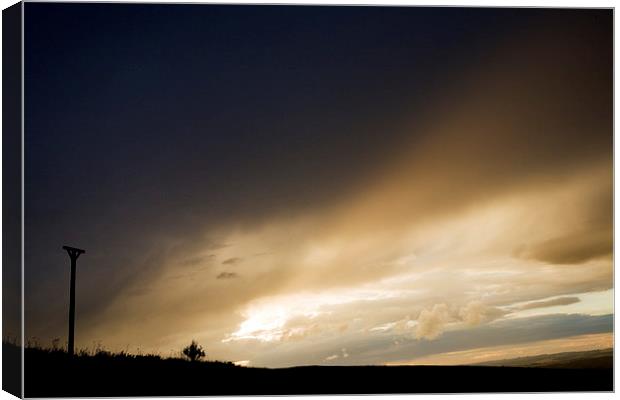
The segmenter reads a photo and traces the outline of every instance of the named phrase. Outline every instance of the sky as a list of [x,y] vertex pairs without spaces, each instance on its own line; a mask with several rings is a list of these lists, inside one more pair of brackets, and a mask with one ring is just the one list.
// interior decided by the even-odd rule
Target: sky
[[613,325],[612,14],[611,10],[102,4],[25,4],[25,338],[45,346],[66,341],[69,286],[69,259],[62,245],[86,249],[77,266],[76,347],[175,355],[193,339],[203,345],[209,358],[253,366],[396,364],[461,364],[527,355],[611,347]]

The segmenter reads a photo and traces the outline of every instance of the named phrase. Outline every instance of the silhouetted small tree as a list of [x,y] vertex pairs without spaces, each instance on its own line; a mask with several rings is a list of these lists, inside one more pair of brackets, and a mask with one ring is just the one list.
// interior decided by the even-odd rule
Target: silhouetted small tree
[[205,356],[205,353],[202,347],[197,344],[193,339],[191,343],[191,344],[183,349],[183,354],[187,357],[188,357],[190,361],[196,361]]

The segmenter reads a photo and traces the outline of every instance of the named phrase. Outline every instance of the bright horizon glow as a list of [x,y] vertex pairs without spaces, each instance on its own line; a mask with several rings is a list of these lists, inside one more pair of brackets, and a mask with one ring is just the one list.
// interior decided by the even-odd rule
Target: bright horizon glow
[[474,364],[493,361],[506,360],[516,358],[558,353],[608,349],[613,348],[614,339],[612,333],[602,333],[604,334],[583,335],[559,339],[531,342],[526,344],[505,346],[496,346],[484,347],[462,351],[442,353],[426,357],[421,357],[413,360],[388,363],[385,365],[457,365]]

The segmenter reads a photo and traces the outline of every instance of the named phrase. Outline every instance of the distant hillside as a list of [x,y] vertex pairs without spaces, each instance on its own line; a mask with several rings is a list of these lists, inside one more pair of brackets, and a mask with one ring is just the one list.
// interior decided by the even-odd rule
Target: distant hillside
[[521,367],[565,368],[613,368],[613,349],[608,349],[587,351],[575,352],[567,352],[509,359],[493,361],[475,364],[481,366],[498,366]]

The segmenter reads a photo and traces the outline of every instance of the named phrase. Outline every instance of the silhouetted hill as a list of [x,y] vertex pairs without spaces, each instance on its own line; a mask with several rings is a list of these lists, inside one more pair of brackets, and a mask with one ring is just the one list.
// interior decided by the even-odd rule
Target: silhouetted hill
[[[475,366],[381,366],[335,367],[310,366],[276,369],[239,367],[229,363],[215,362],[191,362],[179,359],[162,359],[157,356],[137,356],[102,352],[96,355],[81,355],[71,359],[64,352],[39,349],[25,349],[25,397],[177,396],[224,395],[345,394],[436,393],[475,392],[514,392],[577,391],[613,391],[613,369],[530,368]],[[5,344],[5,351],[20,351],[16,346],[9,350]]]
[[562,368],[613,368],[613,349],[609,349],[575,352],[568,352],[548,354],[493,361],[475,364],[482,366],[499,366],[522,367]]

